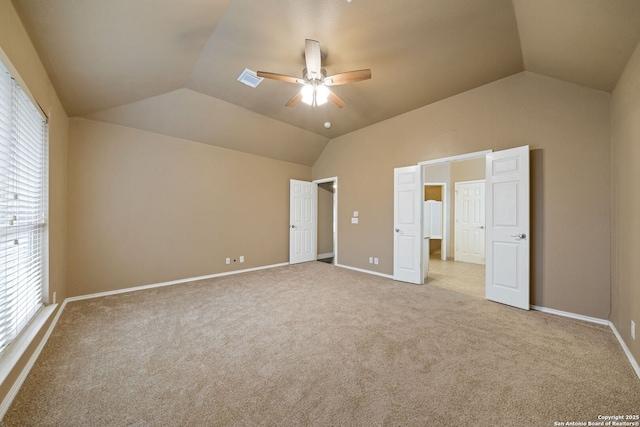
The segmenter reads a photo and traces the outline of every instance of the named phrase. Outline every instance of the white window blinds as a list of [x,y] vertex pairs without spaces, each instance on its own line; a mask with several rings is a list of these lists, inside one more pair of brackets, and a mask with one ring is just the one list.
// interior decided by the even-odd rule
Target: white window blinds
[[10,344],[42,306],[47,286],[47,193],[47,164],[48,128],[42,116],[5,67],[0,62],[0,351]]

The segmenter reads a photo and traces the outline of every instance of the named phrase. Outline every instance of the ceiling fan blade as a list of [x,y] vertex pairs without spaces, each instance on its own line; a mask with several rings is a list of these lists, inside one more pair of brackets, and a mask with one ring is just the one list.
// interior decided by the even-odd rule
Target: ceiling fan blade
[[296,83],[303,84],[305,83],[303,79],[298,78],[291,76],[274,73],[259,71],[255,74],[259,77],[276,80],[292,83]]
[[362,70],[352,71],[336,74],[325,78],[324,83],[327,86],[332,86],[346,84],[371,79],[371,69],[364,69]]
[[299,92],[289,100],[285,105],[287,107],[292,107],[296,105],[301,101],[302,97],[302,93],[300,92]]
[[332,91],[330,90],[329,89],[327,101],[332,104],[338,108],[341,109],[346,106],[346,102]]
[[320,75],[321,71],[321,55],[320,46],[319,42],[311,39],[305,39],[305,57],[307,72],[313,75]]

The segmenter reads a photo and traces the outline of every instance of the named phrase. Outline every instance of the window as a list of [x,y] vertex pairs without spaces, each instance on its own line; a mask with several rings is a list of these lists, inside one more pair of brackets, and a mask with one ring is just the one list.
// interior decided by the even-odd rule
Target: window
[[4,350],[19,334],[43,305],[47,291],[47,277],[48,229],[47,224],[48,202],[48,162],[47,158],[48,136],[48,126],[41,113],[12,77],[4,65],[0,62],[0,351]]

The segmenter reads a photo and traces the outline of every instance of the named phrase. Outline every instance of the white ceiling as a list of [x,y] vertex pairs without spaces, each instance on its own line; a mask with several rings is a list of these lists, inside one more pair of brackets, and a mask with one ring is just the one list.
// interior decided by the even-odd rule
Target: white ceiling
[[[525,70],[611,93],[640,36],[640,0],[351,0],[180,0],[47,0],[12,0],[37,49],[68,114],[105,121],[311,166],[329,139]],[[267,79],[254,89],[235,81],[244,68],[302,77],[304,41],[308,37],[320,42],[328,75],[363,68],[372,69],[372,80],[332,88],[348,103],[342,111],[329,104],[313,108],[301,103],[292,108],[283,106],[301,87]],[[334,124],[330,130],[322,126],[326,120]]]

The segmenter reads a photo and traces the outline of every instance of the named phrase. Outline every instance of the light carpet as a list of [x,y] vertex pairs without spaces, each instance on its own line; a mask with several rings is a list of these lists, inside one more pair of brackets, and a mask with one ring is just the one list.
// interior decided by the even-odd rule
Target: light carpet
[[552,426],[557,422],[597,420],[599,415],[636,414],[640,411],[640,382],[610,328],[538,312],[528,312],[484,300],[481,293],[465,292],[463,283],[449,283],[435,272],[425,286],[410,285],[317,262],[312,262],[201,281],[68,303],[42,353],[4,419],[5,426],[452,426]]

